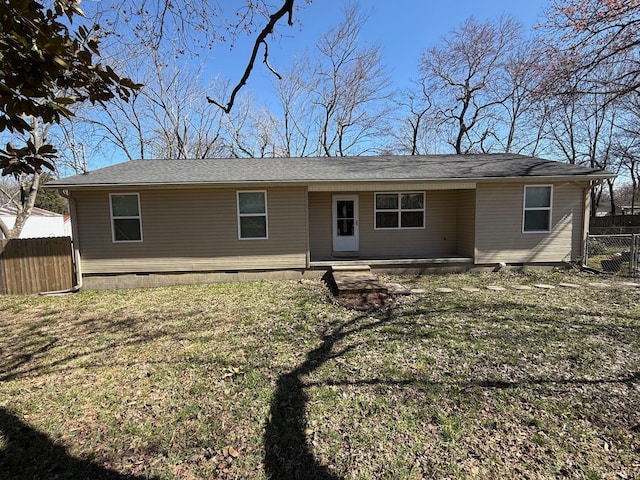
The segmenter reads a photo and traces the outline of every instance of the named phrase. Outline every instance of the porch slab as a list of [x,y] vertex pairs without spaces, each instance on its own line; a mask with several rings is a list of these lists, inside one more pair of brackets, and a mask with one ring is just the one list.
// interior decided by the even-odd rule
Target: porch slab
[[449,265],[466,264],[473,265],[473,258],[469,257],[442,257],[438,258],[387,258],[383,259],[379,258],[369,259],[362,258],[342,259],[332,259],[313,261],[309,261],[310,268],[330,268],[334,269],[343,266],[348,267],[363,266],[375,267],[396,266],[432,266]]

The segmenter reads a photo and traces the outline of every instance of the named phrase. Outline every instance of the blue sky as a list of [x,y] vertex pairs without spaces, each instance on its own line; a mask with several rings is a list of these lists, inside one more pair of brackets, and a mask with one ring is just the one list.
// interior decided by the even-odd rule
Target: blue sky
[[[505,13],[513,16],[528,28],[532,28],[543,20],[545,10],[549,4],[549,0],[469,0],[443,1],[413,0],[362,0],[360,4],[365,12],[370,12],[370,16],[363,29],[362,41],[382,45],[383,59],[392,76],[395,86],[404,88],[417,74],[417,65],[422,51],[435,44],[469,17],[473,16],[480,21],[498,18]],[[347,0],[315,0],[308,6],[304,0],[297,0],[301,7],[296,19],[302,23],[289,28],[284,21],[278,27],[282,36],[271,40],[270,47],[270,62],[277,71],[279,66],[285,70],[293,55],[306,49],[311,49],[319,36],[341,20]],[[218,74],[234,83],[241,77],[251,48],[250,39],[244,39],[231,51],[222,44],[209,59],[212,63],[211,73]],[[259,62],[247,85],[258,102],[267,102],[272,92],[273,75]]]

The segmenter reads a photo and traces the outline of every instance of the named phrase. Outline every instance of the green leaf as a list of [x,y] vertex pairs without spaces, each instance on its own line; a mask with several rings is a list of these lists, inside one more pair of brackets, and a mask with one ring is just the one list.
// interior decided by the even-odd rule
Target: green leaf
[[55,99],[54,97],[54,102],[60,105],[71,105],[75,103],[75,99],[67,97],[56,97]]

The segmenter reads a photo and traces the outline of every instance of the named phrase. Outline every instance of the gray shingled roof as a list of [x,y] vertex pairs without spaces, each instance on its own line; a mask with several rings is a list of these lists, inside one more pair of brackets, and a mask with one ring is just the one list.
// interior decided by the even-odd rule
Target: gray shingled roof
[[357,157],[245,159],[138,160],[125,162],[90,172],[49,182],[47,186],[66,188],[93,186],[195,185],[246,183],[292,183],[341,182],[414,181],[475,181],[485,179],[516,179],[524,177],[534,177],[538,179],[552,179],[567,178],[594,179],[611,178],[613,174],[595,169],[513,154],[484,154],[480,155],[375,156]]

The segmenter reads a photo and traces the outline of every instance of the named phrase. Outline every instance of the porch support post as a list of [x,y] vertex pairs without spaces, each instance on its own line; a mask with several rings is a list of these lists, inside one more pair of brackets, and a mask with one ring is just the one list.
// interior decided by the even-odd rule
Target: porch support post
[[591,205],[590,195],[592,186],[591,182],[583,189],[583,222],[581,236],[581,247],[580,258],[581,264],[585,264],[587,260],[586,256],[587,254],[587,245],[590,221]]

